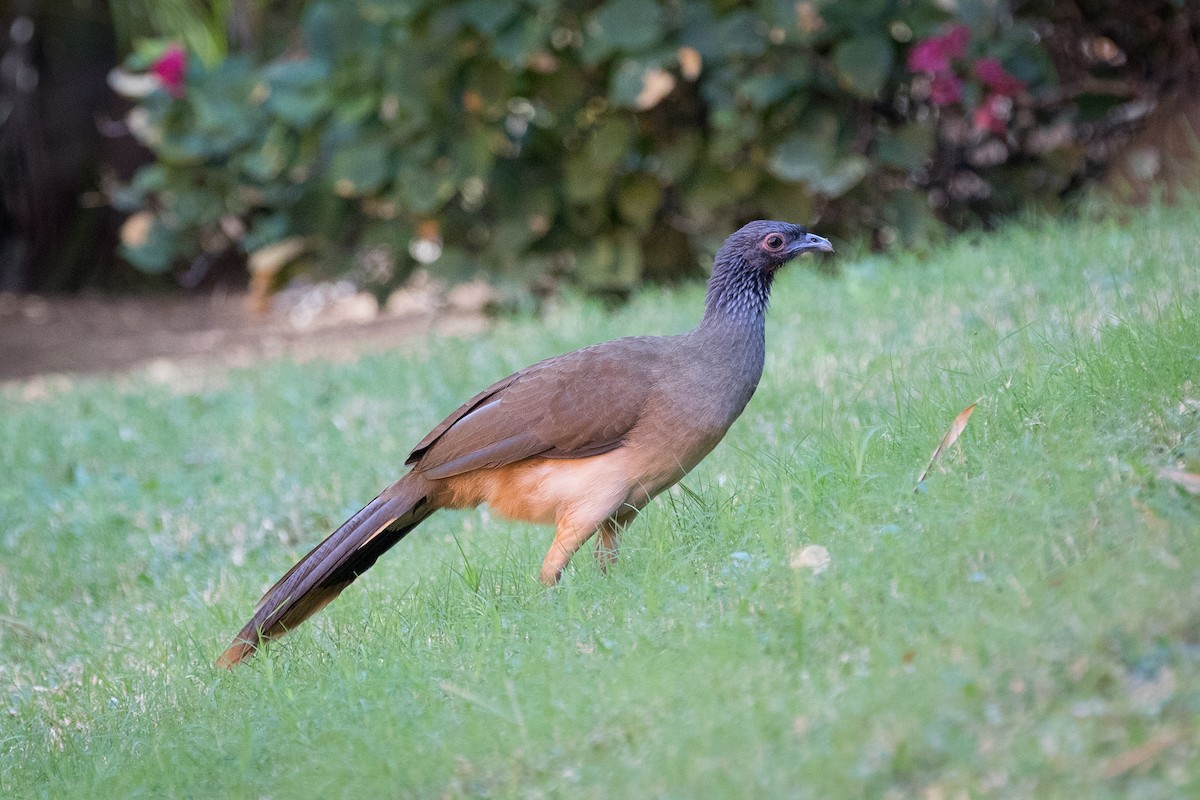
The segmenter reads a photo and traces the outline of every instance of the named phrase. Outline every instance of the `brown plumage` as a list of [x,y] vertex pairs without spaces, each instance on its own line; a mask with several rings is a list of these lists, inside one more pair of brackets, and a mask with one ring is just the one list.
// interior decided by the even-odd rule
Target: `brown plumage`
[[281,635],[321,609],[412,529],[437,509],[469,507],[484,503],[509,518],[557,526],[539,577],[546,586],[555,584],[575,551],[597,532],[596,557],[602,568],[614,559],[622,530],[653,497],[676,482],[713,449],[749,401],[761,374],[764,357],[764,314],[774,271],[801,252],[832,250],[828,242],[793,224],[762,221],[748,224],[727,239],[716,260],[703,319],[697,329],[678,336],[621,338],[542,361],[495,383],[453,412],[416,445],[405,463],[412,468],[298,562],[264,595],[253,615],[217,663],[229,668],[253,654],[264,641]]

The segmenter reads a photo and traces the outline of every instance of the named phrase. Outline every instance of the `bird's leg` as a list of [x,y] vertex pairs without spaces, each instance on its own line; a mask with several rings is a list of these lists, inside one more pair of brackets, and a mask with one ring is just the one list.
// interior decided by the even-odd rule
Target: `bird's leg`
[[608,568],[617,560],[621,537],[624,530],[637,514],[637,509],[627,508],[602,523],[599,529],[594,552],[594,558],[601,571],[606,573]]
[[598,532],[595,545],[594,558],[601,571],[607,573],[608,567],[616,562],[622,529],[610,519],[602,525]]
[[539,579],[544,586],[552,587],[557,584],[563,571],[576,551],[596,530],[596,526],[574,524],[566,519],[559,523],[553,542],[543,562]]

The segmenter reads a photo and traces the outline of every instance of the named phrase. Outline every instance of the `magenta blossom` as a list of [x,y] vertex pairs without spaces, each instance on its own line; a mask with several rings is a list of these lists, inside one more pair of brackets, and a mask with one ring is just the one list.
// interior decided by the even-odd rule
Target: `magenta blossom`
[[963,80],[950,72],[942,72],[933,76],[931,81],[929,98],[931,103],[937,106],[951,105],[960,101],[963,93]]
[[1007,97],[1013,97],[1022,93],[1026,89],[1026,84],[1006,71],[999,60],[993,57],[986,57],[976,61],[974,65],[974,74],[988,89],[997,94]]
[[982,132],[987,132],[997,135],[1004,135],[1006,128],[1007,118],[1009,114],[1009,101],[1007,97],[998,93],[992,93],[987,96],[973,114],[973,123],[976,130]]
[[187,63],[187,54],[181,46],[173,43],[167,47],[163,53],[152,65],[150,70],[159,80],[166,91],[174,98],[181,98],[184,94],[184,79]]
[[919,41],[909,52],[907,60],[908,69],[913,72],[923,72],[936,75],[949,71],[952,59],[964,57],[971,35],[969,27],[962,24],[951,26],[942,36],[935,36]]

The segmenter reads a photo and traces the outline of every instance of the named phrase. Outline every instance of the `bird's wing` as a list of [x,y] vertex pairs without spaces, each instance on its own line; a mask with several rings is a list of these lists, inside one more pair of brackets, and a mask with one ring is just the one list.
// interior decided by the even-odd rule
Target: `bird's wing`
[[638,421],[668,351],[661,337],[633,337],[612,341],[539,362],[492,385],[460,407],[419,442],[406,461],[429,479],[442,479],[480,468],[495,468],[535,456],[567,458],[597,455],[616,448]]

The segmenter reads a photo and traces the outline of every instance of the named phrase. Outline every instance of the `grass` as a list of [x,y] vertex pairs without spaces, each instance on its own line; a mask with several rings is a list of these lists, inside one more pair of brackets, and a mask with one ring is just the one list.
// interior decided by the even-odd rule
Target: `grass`
[[[769,323],[767,372],[754,400],[721,447],[675,491],[650,506],[627,535],[619,564],[604,577],[583,553],[556,591],[535,583],[550,531],[489,518],[485,511],[436,514],[324,613],[241,670],[218,673],[212,663],[270,581],[400,471],[408,446],[478,387],[537,358],[621,334],[685,330],[698,316],[702,290],[650,291],[614,316],[573,300],[545,319],[508,321],[478,340],[429,340],[416,354],[372,356],[353,363],[274,363],[173,384],[153,376],[15,385],[0,392],[0,687],[0,796],[203,797],[1178,797],[1199,795],[1200,501],[1157,474],[1165,466],[1200,472],[1200,207],[1150,208],[1126,220],[1050,221],[965,240],[924,258],[842,258],[836,280],[795,264],[778,281]],[[981,399],[964,435],[915,493],[914,481],[955,414]],[[829,568],[815,574],[797,554],[810,543],[827,548]]]

